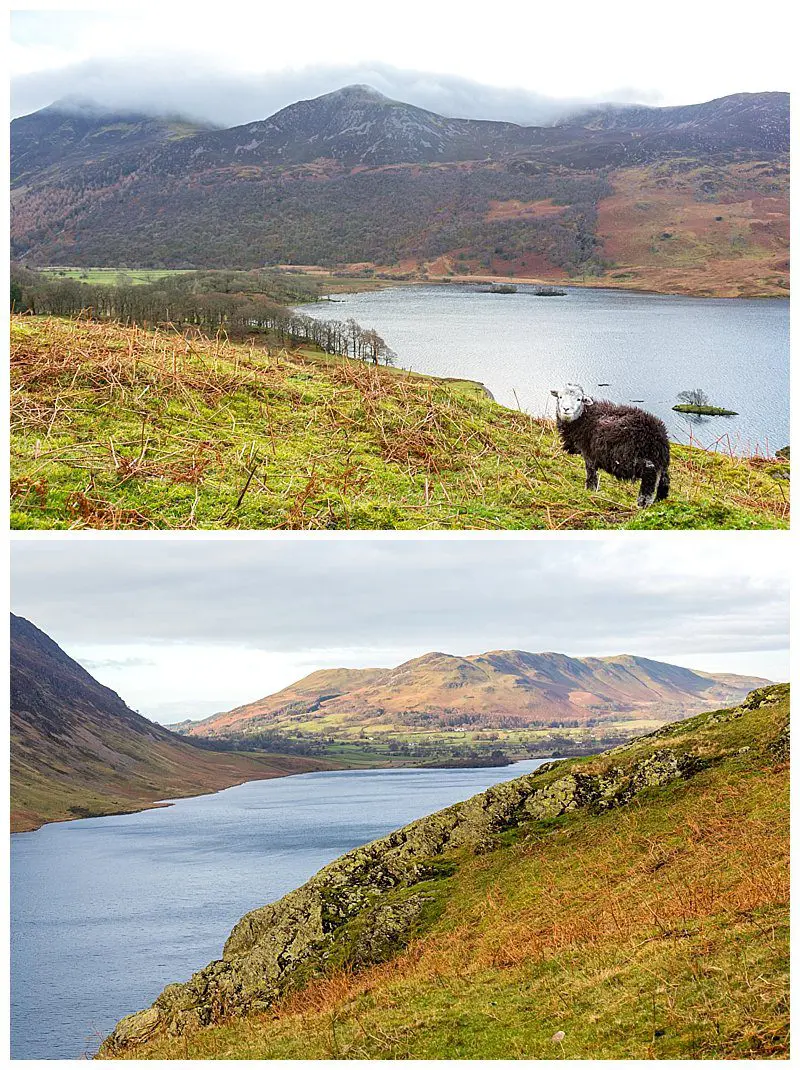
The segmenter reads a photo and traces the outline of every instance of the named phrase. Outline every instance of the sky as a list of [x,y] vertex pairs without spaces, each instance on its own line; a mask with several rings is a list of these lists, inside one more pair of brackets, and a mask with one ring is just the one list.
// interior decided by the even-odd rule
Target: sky
[[162,723],[205,716],[260,698],[321,667],[390,666],[434,650],[463,656],[498,649],[559,652],[574,656],[635,654],[708,671],[740,672],[779,680],[788,678],[788,541],[769,533],[655,533],[601,537],[482,538],[322,537],[241,538],[167,537],[36,539],[12,539],[12,611],[32,621],[134,709]]
[[537,124],[599,100],[664,105],[694,103],[741,91],[789,90],[792,35],[778,31],[785,0],[762,19],[755,10],[745,18],[721,0],[650,5],[624,0],[602,5],[593,0],[574,0],[568,7],[510,0],[497,7],[411,0],[389,8],[372,0],[306,1],[301,5],[214,5],[142,4],[136,7],[87,3],[78,12],[53,2],[45,12],[18,3],[12,17],[10,56],[12,117],[26,114],[67,96],[85,97],[103,105],[183,115],[229,126],[264,118],[287,104],[354,83],[370,84],[387,95],[446,114]]

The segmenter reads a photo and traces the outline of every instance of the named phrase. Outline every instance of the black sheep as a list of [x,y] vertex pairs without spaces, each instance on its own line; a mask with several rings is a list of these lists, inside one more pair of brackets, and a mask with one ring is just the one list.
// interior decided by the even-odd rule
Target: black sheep
[[667,497],[669,490],[670,446],[664,421],[639,408],[595,400],[585,395],[581,386],[568,383],[561,391],[550,391],[557,399],[556,419],[563,447],[567,453],[581,455],[585,463],[587,489],[598,490],[600,469],[619,479],[629,481],[642,480],[637,503],[642,508]]

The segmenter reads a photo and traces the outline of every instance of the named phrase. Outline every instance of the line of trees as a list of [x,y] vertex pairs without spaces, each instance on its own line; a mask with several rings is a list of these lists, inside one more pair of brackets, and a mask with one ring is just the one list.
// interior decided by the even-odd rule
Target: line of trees
[[280,300],[313,300],[317,293],[287,294],[283,279],[271,286],[270,276],[254,277],[253,273],[207,272],[167,276],[152,283],[137,285],[93,284],[12,266],[11,283],[11,305],[13,311],[70,317],[87,316],[96,319],[148,326],[170,323],[182,328],[193,327],[209,335],[223,331],[233,336],[264,334],[272,341],[285,346],[313,345],[332,355],[348,356],[375,364],[393,364],[397,356],[374,329],[361,327],[353,318],[346,321],[321,319],[288,307]]

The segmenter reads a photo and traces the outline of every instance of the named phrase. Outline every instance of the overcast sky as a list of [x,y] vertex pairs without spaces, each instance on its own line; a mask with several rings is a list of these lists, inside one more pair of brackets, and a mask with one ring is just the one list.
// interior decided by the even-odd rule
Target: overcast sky
[[655,104],[693,103],[740,91],[787,90],[794,59],[791,34],[780,29],[791,10],[786,2],[771,5],[768,17],[754,9],[746,15],[721,0],[673,0],[669,4],[647,5],[638,0],[575,0],[567,6],[510,0],[495,6],[409,0],[389,6],[369,0],[306,1],[300,5],[216,5],[212,8],[164,3],[131,8],[89,2],[76,12],[52,2],[49,10],[18,10],[13,13],[10,59],[12,116],[29,113],[65,96],[81,96],[112,107],[141,107],[161,113],[182,113],[228,126],[263,118],[289,103],[357,82],[370,84],[388,95],[447,114],[535,123],[546,122],[584,102],[609,100]]
[[32,621],[137,710],[162,722],[207,715],[267,695],[318,668],[336,666],[390,666],[432,650],[462,655],[509,648],[597,656],[631,653],[702,669],[788,679],[786,541],[770,533],[659,533],[608,538],[506,539],[289,538],[256,540],[187,538],[21,539],[12,540],[12,610]]

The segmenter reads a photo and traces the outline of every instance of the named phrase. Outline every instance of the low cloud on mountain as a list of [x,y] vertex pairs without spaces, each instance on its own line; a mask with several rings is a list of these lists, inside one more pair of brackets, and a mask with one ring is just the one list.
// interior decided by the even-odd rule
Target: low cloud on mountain
[[[126,60],[93,59],[74,65],[20,75],[12,81],[12,116],[27,114],[64,98],[84,99],[114,110],[140,110],[148,114],[179,115],[228,127],[262,119],[300,99],[312,98],[350,84],[368,84],[387,96],[448,116],[510,121],[525,125],[546,125],[601,101],[597,98],[556,99],[522,88],[489,86],[454,75],[406,70],[383,63],[317,66],[255,74],[175,62],[175,57],[152,57],[148,59]],[[630,87],[622,87],[605,96],[617,102],[657,103],[656,95]]]

